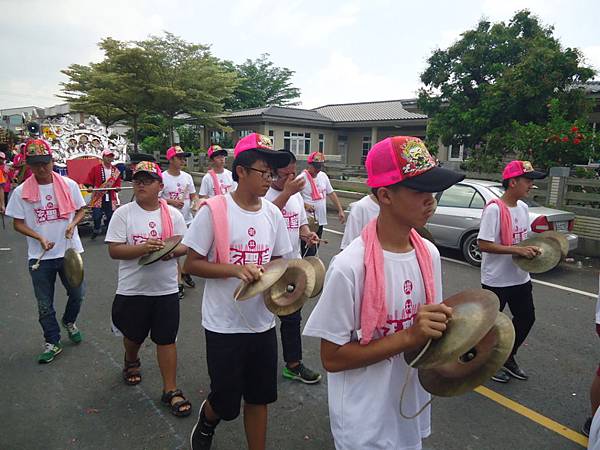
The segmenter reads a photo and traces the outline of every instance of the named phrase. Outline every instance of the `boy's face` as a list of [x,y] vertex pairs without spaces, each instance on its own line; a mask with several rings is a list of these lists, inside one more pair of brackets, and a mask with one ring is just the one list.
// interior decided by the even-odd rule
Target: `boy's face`
[[295,177],[296,173],[296,162],[294,161],[287,166],[276,170],[277,179],[272,182],[272,184],[277,190],[282,190],[287,180],[291,177]]
[[534,180],[522,176],[509,180],[509,188],[514,195],[518,198],[523,198],[527,197],[534,184]]
[[186,166],[186,158],[181,156],[173,156],[169,162],[172,167],[178,170],[180,170]]
[[387,208],[399,224],[417,228],[423,227],[435,211],[436,204],[433,193],[421,192],[405,187],[399,187],[394,189],[382,188],[377,196],[382,207]]
[[222,169],[225,165],[225,156],[221,155],[219,155],[212,158],[214,168],[217,169]]
[[158,198],[159,193],[163,187],[163,184],[157,179],[149,175],[144,174],[140,174],[135,177],[133,181],[134,191],[135,196],[137,200],[143,202],[147,202]]
[[38,181],[45,181],[52,176],[53,166],[53,162],[49,162],[47,163],[38,163],[28,164],[31,171]]
[[238,188],[251,193],[259,197],[263,197],[270,187],[272,179],[272,169],[264,160],[257,160],[248,168],[241,166],[236,167],[239,180]]

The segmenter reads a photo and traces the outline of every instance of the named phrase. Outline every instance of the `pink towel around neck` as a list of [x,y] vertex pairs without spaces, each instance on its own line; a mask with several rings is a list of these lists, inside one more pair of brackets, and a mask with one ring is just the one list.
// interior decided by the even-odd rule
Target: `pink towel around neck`
[[167,239],[172,236],[173,236],[174,232],[174,227],[172,218],[170,214],[168,205],[165,199],[161,199],[159,200],[161,215],[161,238],[163,241]]
[[200,207],[207,206],[211,210],[213,232],[214,236],[215,258],[213,262],[224,264],[228,264],[230,260],[229,255],[229,230],[227,212],[228,212],[226,195],[217,195],[217,196],[204,200],[200,203]]
[[311,174],[305,169],[304,171],[311,187],[311,197],[313,201],[322,200],[322,197],[323,198],[320,192],[319,192],[315,181]]
[[484,209],[488,207],[491,204],[495,204],[499,207],[500,226],[500,230],[501,244],[507,246],[513,245],[512,218],[508,206],[499,198],[495,198],[497,199],[490,200],[486,205]]
[[221,195],[223,194],[216,172],[212,169],[211,168],[208,172],[210,175],[212,179],[213,185],[213,189],[216,196]]
[[[70,214],[77,209],[72,198],[70,188],[61,176],[55,172],[52,173],[52,182],[57,204],[60,219],[68,219]],[[22,199],[31,203],[35,203],[40,201],[40,188],[35,176],[30,176],[23,184],[21,196]]]
[[[361,233],[365,248],[364,258],[365,272],[365,277],[361,308],[361,333],[360,344],[365,345],[372,341],[373,331],[383,328],[387,319],[387,307],[385,287],[385,274],[383,250],[377,236],[377,218],[373,218],[366,226]],[[423,238],[413,229],[411,229],[409,239],[415,251],[425,290],[425,304],[432,304],[435,300],[435,287],[432,257]]]

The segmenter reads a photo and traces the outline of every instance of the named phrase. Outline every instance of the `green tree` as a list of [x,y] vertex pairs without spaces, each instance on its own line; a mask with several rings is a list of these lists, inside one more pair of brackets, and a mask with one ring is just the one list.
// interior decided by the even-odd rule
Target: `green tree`
[[190,118],[193,123],[213,128],[225,128],[225,122],[222,116],[224,100],[230,97],[237,83],[237,75],[225,68],[220,60],[212,55],[208,46],[189,43],[170,33],[163,36],[152,36],[147,40],[135,42],[137,46],[145,51],[151,61],[152,68],[148,90],[151,99],[150,106],[151,110],[163,116],[167,123],[169,141],[173,144],[173,130],[184,121],[183,117]]
[[300,90],[293,85],[291,80],[295,72],[287,68],[275,66],[273,62],[269,60],[269,54],[265,53],[255,60],[247,59],[244,63],[236,65],[228,61],[223,64],[228,70],[237,74],[240,81],[232,96],[225,104],[227,110],[237,110],[275,105],[282,106],[292,106],[299,105]]
[[461,38],[446,50],[435,50],[428,60],[428,66],[421,76],[424,86],[419,92],[419,105],[431,118],[428,134],[428,142],[435,150],[439,138],[444,145],[463,144],[472,150],[473,161],[499,160],[506,151],[506,135],[512,133],[514,124],[544,124],[549,118],[547,105],[552,98],[559,99],[568,120],[574,120],[586,113],[586,99],[582,90],[572,88],[576,84],[585,82],[595,74],[593,70],[583,66],[583,56],[577,48],[563,48],[553,34],[553,28],[545,26],[528,11],[520,11],[507,23],[501,22],[493,24],[484,20],[480,21],[476,28],[462,33]]

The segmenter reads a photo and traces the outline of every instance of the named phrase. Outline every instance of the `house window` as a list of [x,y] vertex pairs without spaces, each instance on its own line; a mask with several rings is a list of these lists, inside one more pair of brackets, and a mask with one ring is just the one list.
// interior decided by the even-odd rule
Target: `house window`
[[362,152],[361,163],[364,164],[368,153],[371,147],[371,136],[363,136],[362,141]]
[[305,132],[298,132],[284,131],[284,149],[288,150],[297,155],[302,154],[309,154],[311,151],[311,133]]
[[274,134],[274,130],[270,130],[268,132],[269,138],[270,138],[274,149],[276,149]]
[[218,131],[214,130],[210,132],[210,140],[212,144],[219,144],[223,142],[226,136],[226,133],[222,131]]
[[239,133],[240,140],[241,139],[255,132],[252,130],[241,130],[237,133]]
[[318,146],[318,150],[320,153],[324,153],[324,146],[325,142],[324,138],[324,134],[319,134],[318,137],[319,141]]
[[464,145],[460,144],[460,145],[456,144],[452,145],[452,144],[448,146],[448,161],[463,161],[464,153]]

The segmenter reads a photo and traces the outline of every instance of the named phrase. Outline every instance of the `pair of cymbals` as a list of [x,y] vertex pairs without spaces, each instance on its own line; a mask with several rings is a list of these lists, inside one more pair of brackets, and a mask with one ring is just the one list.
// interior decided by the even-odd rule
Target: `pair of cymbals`
[[164,247],[160,249],[143,256],[138,260],[138,264],[146,266],[154,263],[160,260],[164,257],[170,253],[175,250],[184,237],[180,235],[175,235],[164,240]]
[[82,284],[84,276],[84,271],[83,262],[81,254],[77,252],[72,248],[68,248],[65,252],[63,261],[65,273],[68,282],[71,287],[76,288]]
[[[556,267],[560,262],[563,254],[561,249],[561,245],[556,237],[540,237],[525,239],[516,245],[520,247],[533,246],[538,248],[538,254],[532,258],[528,258],[518,255],[513,255],[513,260],[515,264],[523,270],[530,273],[544,273]],[[568,242],[567,247],[568,250]]]
[[567,257],[569,250],[569,244],[566,236],[562,233],[552,230],[540,233],[540,237],[546,238],[550,238],[556,241],[560,245],[562,257],[564,258]]
[[425,348],[412,352],[405,352],[404,357],[408,364],[418,369],[419,379],[424,389],[432,394],[446,397],[460,395],[473,389],[491,377],[504,363],[510,354],[514,341],[514,329],[512,323],[504,314],[499,312],[499,301],[497,296],[490,291],[479,289],[462,291],[443,302],[453,308],[452,316],[448,322],[446,331],[440,339],[430,341]]
[[276,315],[288,315],[294,313],[302,307],[308,298],[316,297],[322,291],[325,274],[325,267],[322,261],[317,257],[308,257],[304,259],[295,259],[289,260],[280,258],[264,265],[261,277],[257,280],[250,283],[241,282],[234,292],[234,298],[239,301],[246,300],[264,292],[265,306]]

